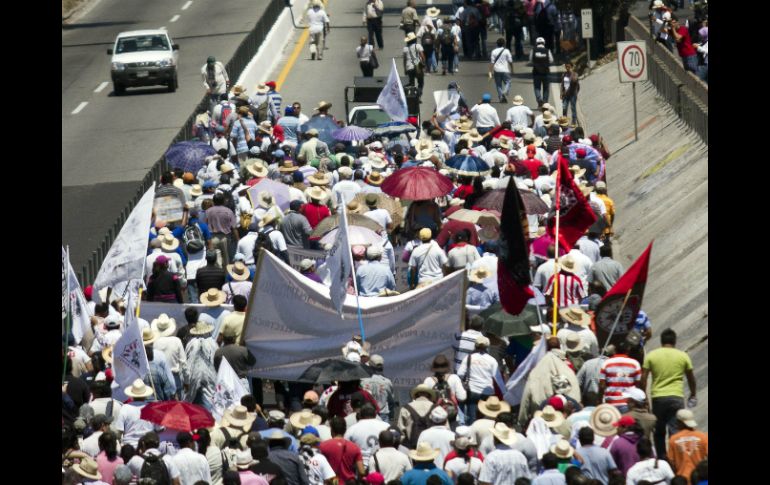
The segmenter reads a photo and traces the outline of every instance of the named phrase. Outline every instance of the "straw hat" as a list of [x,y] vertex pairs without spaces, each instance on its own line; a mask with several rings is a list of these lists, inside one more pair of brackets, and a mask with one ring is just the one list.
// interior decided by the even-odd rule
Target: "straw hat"
[[575,451],[568,441],[564,439],[561,439],[555,444],[550,447],[550,451],[555,454],[559,458],[565,459],[572,457]]
[[319,416],[306,409],[302,411],[294,413],[290,416],[289,420],[293,428],[297,430],[301,430],[308,426],[316,426],[322,423],[322,418]]
[[259,131],[260,131],[271,136],[273,135],[273,131],[272,124],[269,120],[265,120],[260,123],[258,127]]
[[228,425],[238,428],[250,427],[256,417],[249,414],[246,407],[242,405],[238,405],[233,408],[225,411],[222,419],[227,421]]
[[331,178],[328,173],[315,172],[312,176],[307,177],[307,181],[310,182],[311,186],[326,186],[331,182]]
[[72,465],[73,470],[83,477],[96,480],[101,480],[102,476],[98,470],[98,466],[96,461],[89,456],[81,459],[79,464]]
[[617,432],[617,428],[612,425],[621,418],[621,413],[613,404],[601,404],[595,408],[590,417],[590,426],[597,435],[606,437],[615,435]]
[[451,122],[449,127],[447,129],[450,131],[454,131],[464,133],[466,133],[471,130],[473,123],[467,116],[463,115],[458,120]]
[[179,246],[179,242],[173,235],[169,234],[165,234],[161,236],[160,235],[161,247],[164,251],[175,251]]
[[332,107],[332,103],[331,103],[324,101],[320,101],[318,105],[315,109],[317,111],[324,110],[322,109],[327,109],[327,110]]
[[259,222],[258,225],[259,228],[262,228],[272,223],[276,220],[276,215],[272,212],[267,212],[262,218]]
[[215,307],[220,305],[225,302],[226,296],[224,292],[216,288],[210,288],[207,292],[203,293],[200,297],[200,302],[208,307]]
[[157,318],[152,320],[151,327],[157,333],[159,337],[164,337],[174,335],[177,327],[174,319],[169,317],[166,313],[162,313]]
[[421,149],[415,159],[419,161],[423,161],[431,159],[435,153],[432,148],[428,148],[424,149]]
[[490,430],[494,437],[496,438],[501,442],[508,446],[512,446],[516,442],[518,438],[516,432],[508,427],[506,424],[499,422],[495,423],[494,427]]
[[484,266],[481,266],[476,269],[472,271],[469,276],[469,281],[476,283],[483,283],[483,281],[491,276],[491,274],[488,268]]
[[194,184],[191,189],[190,194],[193,197],[197,197],[203,195],[202,186],[199,184]]
[[370,152],[368,156],[371,167],[375,169],[383,169],[387,167],[388,163],[382,154],[375,152]]
[[479,142],[483,140],[483,136],[479,134],[478,130],[475,127],[468,132],[463,135],[460,139],[463,139],[468,140],[472,142]]
[[549,127],[554,120],[553,113],[549,110],[543,112],[543,124],[547,127]]
[[416,40],[417,37],[415,33],[413,32],[409,32],[411,33],[408,33],[404,40],[405,43],[407,43],[411,41]]
[[232,277],[234,281],[246,281],[250,278],[250,273],[248,269],[244,263],[240,261],[227,265],[226,267],[228,274]]
[[484,401],[478,401],[478,408],[484,415],[492,418],[496,418],[500,413],[505,412],[510,412],[511,408],[509,404],[504,401],[500,401],[497,396],[490,396]]
[[566,352],[578,352],[582,351],[585,347],[579,335],[574,332],[568,334],[566,341]]
[[[189,333],[192,335],[205,335],[210,333],[214,330],[214,326],[203,321],[199,321],[190,329]],[[203,294],[201,298],[203,298]]]
[[431,7],[426,10],[426,14],[430,17],[435,17],[433,18],[440,16],[441,12],[439,8],[435,7]]
[[260,162],[254,162],[247,166],[247,171],[253,175],[257,177],[261,177],[262,178],[267,177],[268,173],[268,169]]
[[534,413],[534,417],[541,417],[546,423],[549,428],[555,428],[560,426],[564,423],[565,419],[562,413],[555,410],[553,406],[547,404],[543,410],[539,410]]
[[264,82],[259,84],[258,84],[255,90],[256,94],[266,94],[269,92],[270,88]]
[[557,119],[557,123],[558,123],[560,127],[565,128],[569,126],[569,120],[566,116],[562,116]]
[[593,186],[592,186],[585,184],[580,184],[579,188],[584,197],[588,198],[591,192],[593,192]]
[[418,462],[429,462],[435,460],[435,458],[439,456],[440,451],[431,447],[431,445],[427,442],[423,441],[418,443],[417,449],[409,451],[409,455],[412,460]]
[[506,136],[502,136],[498,138],[498,139],[500,146],[503,149],[511,149],[513,145],[512,144],[512,139]]
[[172,183],[175,187],[180,188],[182,188],[184,185],[184,181],[180,178],[176,178]]
[[314,186],[307,190],[307,195],[312,199],[320,201],[324,200],[326,197],[326,192],[322,188],[318,186]]
[[576,262],[571,255],[567,254],[567,255],[561,257],[558,262],[561,270],[571,272],[569,273],[574,273],[576,269]]
[[566,322],[584,327],[589,327],[591,320],[591,316],[579,306],[576,305],[560,309],[559,313],[562,319]]
[[136,379],[131,386],[125,388],[124,393],[128,396],[134,398],[144,398],[154,395],[153,389],[149,387],[140,379]]
[[347,205],[348,212],[355,213],[361,213],[363,212],[363,208],[360,203],[356,200],[351,200]]
[[517,95],[515,96],[514,97],[512,103],[514,106],[518,106],[523,105],[524,101],[523,97],[521,95]]
[[283,173],[294,172],[298,170],[300,169],[298,167],[294,165],[293,161],[289,160],[284,160],[281,166],[278,170]]
[[416,395],[419,393],[426,393],[431,396],[431,400],[435,400],[436,396],[436,393],[434,389],[424,384],[419,384],[410,391],[410,395],[412,399],[416,399]]
[[144,328],[142,331],[142,338],[144,346],[150,345],[156,341],[159,335],[151,328]]
[[252,465],[256,463],[256,460],[254,459],[250,449],[238,451],[235,456],[235,463],[236,467],[240,470],[246,470]]
[[274,205],[274,201],[273,196],[269,191],[263,190],[258,193],[257,198],[258,206],[267,209]]
[[375,186],[380,186],[384,180],[384,178],[379,171],[375,171],[365,178],[365,182],[368,184]]
[[102,356],[106,363],[111,364],[112,364],[113,360],[113,346],[105,347],[102,351]]
[[220,172],[223,174],[229,173],[234,171],[234,167],[231,163],[227,162],[225,162],[220,168]]

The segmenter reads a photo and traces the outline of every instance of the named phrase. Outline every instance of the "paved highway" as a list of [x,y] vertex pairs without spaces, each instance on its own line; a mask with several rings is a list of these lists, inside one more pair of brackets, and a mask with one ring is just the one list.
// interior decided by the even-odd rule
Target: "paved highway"
[[[62,242],[70,246],[73,267],[78,270],[115,220],[126,202],[136,191],[137,184],[162,154],[203,95],[199,71],[207,56],[213,55],[224,62],[229,60],[243,39],[255,26],[268,0],[229,0],[225,3],[206,0],[135,0],[128,2],[113,0],[99,0],[93,9],[74,23],[62,26]],[[179,44],[179,91],[169,94],[164,87],[130,88],[124,96],[114,97],[110,74],[110,57],[106,53],[120,31],[166,28],[174,42]]]

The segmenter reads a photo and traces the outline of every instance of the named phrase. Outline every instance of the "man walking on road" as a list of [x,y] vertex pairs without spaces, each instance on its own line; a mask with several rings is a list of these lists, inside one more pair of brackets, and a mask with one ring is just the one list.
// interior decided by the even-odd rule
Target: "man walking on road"
[[578,75],[573,69],[573,65],[570,61],[565,64],[565,71],[562,77],[560,87],[560,96],[562,101],[563,111],[563,116],[567,117],[570,105],[572,106],[572,124],[577,126],[577,113],[576,108],[577,96],[580,88]]
[[382,18],[384,7],[382,0],[368,0],[363,13],[363,21],[367,27],[368,35],[368,43],[374,47],[375,39],[380,50],[382,50],[384,46],[382,32]]
[[329,18],[324,9],[321,0],[314,0],[311,8],[306,13],[306,22],[309,26],[311,57],[312,60],[322,60],[325,47],[325,36],[329,29]]
[[227,93],[230,85],[229,77],[222,62],[216,60],[214,56],[209,56],[206,63],[201,69],[204,87],[209,98],[209,112],[212,113],[214,108],[219,102],[220,96]]
[[533,81],[536,99],[538,103],[539,108],[543,103],[548,102],[550,85],[549,76],[551,63],[553,63],[553,57],[551,51],[546,48],[546,41],[541,37],[536,38],[536,46],[530,54],[530,61],[533,67]]
[[501,103],[507,103],[507,95],[509,94],[511,82],[511,76],[513,72],[513,59],[510,50],[505,47],[505,39],[501,37],[497,41],[497,48],[492,51],[490,59],[489,74],[490,79],[494,74],[494,78],[498,96]]

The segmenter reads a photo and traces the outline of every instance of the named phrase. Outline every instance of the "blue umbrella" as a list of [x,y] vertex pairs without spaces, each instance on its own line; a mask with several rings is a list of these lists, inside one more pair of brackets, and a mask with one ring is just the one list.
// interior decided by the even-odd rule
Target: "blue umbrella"
[[337,140],[344,141],[356,141],[368,139],[372,134],[372,130],[353,125],[351,125],[336,130],[332,132],[332,136]]
[[185,172],[189,172],[196,174],[204,164],[206,157],[216,155],[216,150],[210,145],[206,143],[198,141],[184,141],[175,144],[170,147],[165,154],[165,158],[170,168],[175,169],[179,168]]
[[411,124],[406,122],[396,121],[391,122],[379,125],[378,127],[374,129],[374,135],[381,136],[390,136],[403,134],[417,131],[417,128]]
[[321,116],[315,115],[311,119],[300,127],[300,132],[305,133],[314,127],[319,133],[318,138],[329,146],[334,145],[336,141],[332,133],[340,128],[331,116]]
[[491,171],[489,165],[482,159],[478,157],[470,155],[464,155],[456,155],[446,160],[445,164],[447,169],[462,176],[479,176],[488,174]]

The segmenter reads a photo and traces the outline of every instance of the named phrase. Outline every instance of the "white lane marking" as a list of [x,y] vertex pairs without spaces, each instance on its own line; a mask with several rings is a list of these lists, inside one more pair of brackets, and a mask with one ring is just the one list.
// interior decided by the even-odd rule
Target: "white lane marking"
[[178,15],[176,15],[170,19],[171,24],[172,23],[177,21],[180,17],[180,15],[176,14]]
[[103,82],[94,90],[94,93],[98,93],[108,86],[109,82],[105,82],[107,81]]
[[76,109],[70,113],[74,115],[77,114],[83,110],[88,104],[88,102],[81,102]]
[[183,11],[190,7],[192,4],[193,3],[192,0],[188,0],[182,7],[181,10],[183,10]]

